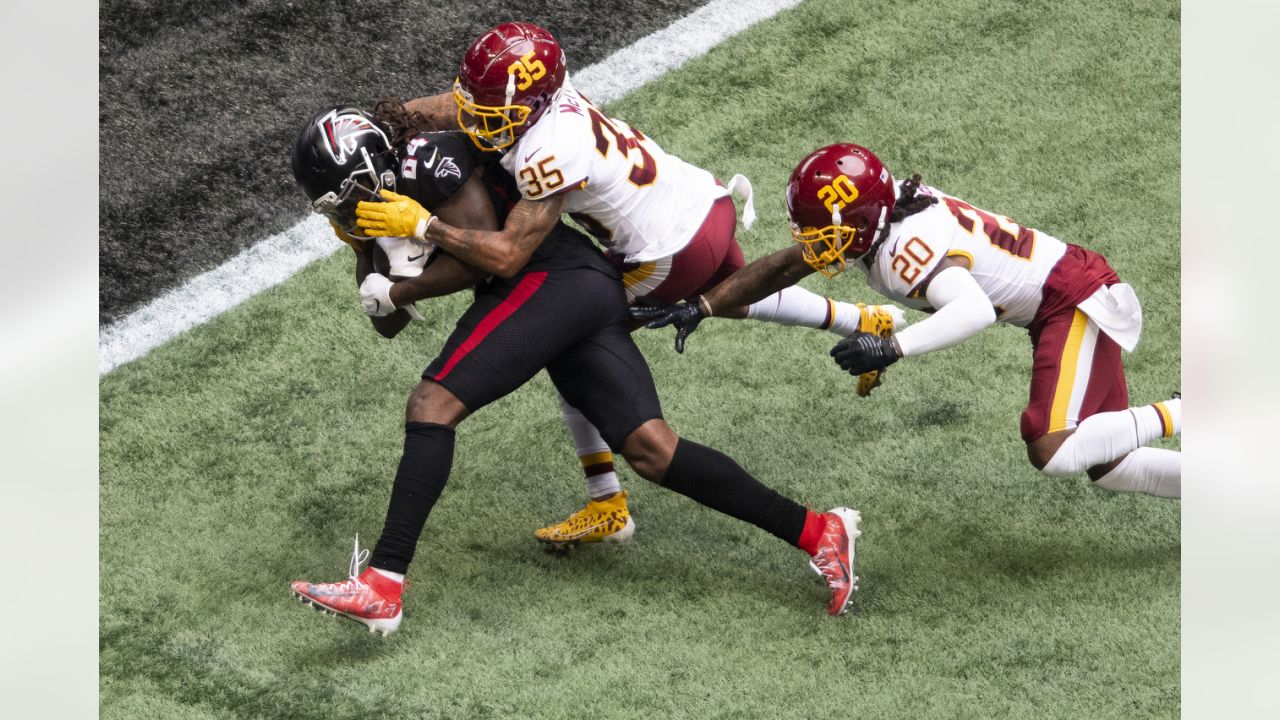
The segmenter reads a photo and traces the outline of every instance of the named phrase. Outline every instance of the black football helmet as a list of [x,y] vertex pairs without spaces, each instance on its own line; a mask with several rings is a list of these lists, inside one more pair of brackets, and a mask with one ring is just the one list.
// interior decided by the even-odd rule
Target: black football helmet
[[299,133],[293,153],[292,164],[296,182],[311,201],[313,210],[328,217],[341,228],[351,234],[362,235],[356,224],[355,209],[358,202],[376,197],[381,189],[395,189],[395,171],[396,159],[390,143],[388,130],[369,113],[354,106],[334,106],[315,115]]

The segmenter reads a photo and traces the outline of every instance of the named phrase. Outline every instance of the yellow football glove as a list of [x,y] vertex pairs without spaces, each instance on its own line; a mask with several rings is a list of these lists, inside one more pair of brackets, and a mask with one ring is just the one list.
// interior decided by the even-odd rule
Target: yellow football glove
[[414,199],[388,190],[383,190],[379,193],[387,202],[360,201],[356,208],[357,225],[362,228],[366,235],[377,237],[413,237],[421,240],[425,239],[426,230],[433,218],[432,214],[424,208]]
[[339,239],[350,247],[358,254],[363,253],[365,240],[361,238],[351,235],[341,228],[334,222],[330,220],[331,226],[335,234]]
[[[863,332],[872,333],[885,338],[892,336],[895,328],[895,320],[893,314],[887,309],[893,306],[868,306],[861,303],[857,303],[862,315],[858,329]],[[882,382],[884,370],[879,370],[861,374],[858,378],[857,393],[859,397],[867,397],[873,389],[879,386]]]

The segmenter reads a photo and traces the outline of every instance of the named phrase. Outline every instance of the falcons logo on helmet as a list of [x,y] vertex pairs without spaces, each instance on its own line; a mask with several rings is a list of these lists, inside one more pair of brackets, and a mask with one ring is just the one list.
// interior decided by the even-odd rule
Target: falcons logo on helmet
[[327,147],[336,164],[345,165],[349,157],[355,154],[358,147],[356,140],[361,135],[372,133],[380,135],[385,143],[390,144],[381,130],[366,118],[359,115],[351,114],[338,115],[338,110],[332,110],[319,121],[319,125],[326,142]]

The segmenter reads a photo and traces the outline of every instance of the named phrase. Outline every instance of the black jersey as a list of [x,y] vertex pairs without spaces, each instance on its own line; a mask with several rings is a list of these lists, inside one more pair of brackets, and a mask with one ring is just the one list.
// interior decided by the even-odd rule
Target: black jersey
[[[631,338],[626,298],[616,269],[586,236],[559,222],[525,265],[512,279],[494,277],[478,285],[474,302],[458,321],[444,346],[422,376],[443,386],[473,412],[515,390],[545,368],[561,395],[592,421],[608,445],[618,452],[628,435],[649,420],[662,417],[660,403],[646,362]],[[420,133],[403,150],[397,188],[431,210],[455,194],[472,175],[479,172],[501,223],[520,198],[514,181],[499,164],[497,154],[481,152],[462,132]]]
[[[420,133],[401,150],[397,186],[402,193],[412,197],[429,210],[433,210],[457,192],[473,174],[479,173],[492,202],[500,224],[504,224],[511,209],[521,198],[514,180],[500,165],[498,154],[480,151],[462,131]],[[616,277],[618,273],[589,238],[559,221],[531,257],[520,273],[575,268],[592,268]]]

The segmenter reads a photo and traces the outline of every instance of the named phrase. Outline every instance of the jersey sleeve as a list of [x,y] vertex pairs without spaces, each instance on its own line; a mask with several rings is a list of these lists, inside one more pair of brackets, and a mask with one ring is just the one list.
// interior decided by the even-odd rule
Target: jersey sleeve
[[404,194],[408,194],[428,209],[434,209],[454,195],[472,174],[477,165],[474,146],[461,131],[424,133],[413,138],[407,145],[399,170],[399,176],[405,185]]
[[522,198],[533,200],[543,199],[567,191],[581,188],[590,175],[595,140],[589,125],[581,117],[570,114],[559,118],[545,128],[539,127],[525,137],[512,151],[513,155],[504,159],[504,164],[514,177]]

